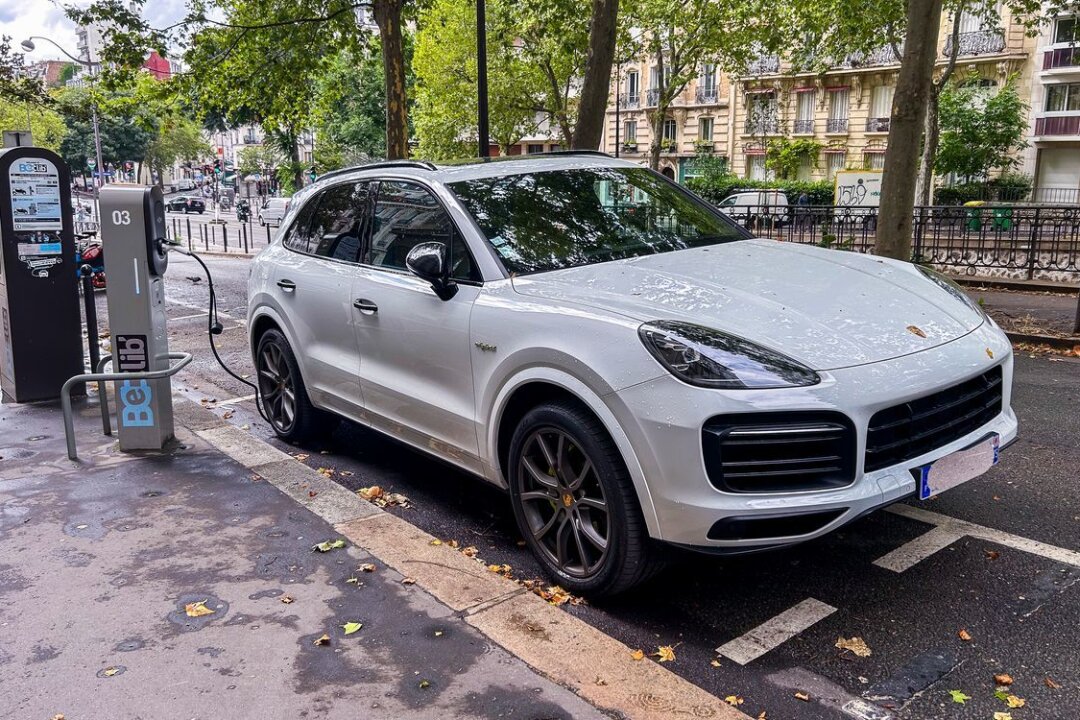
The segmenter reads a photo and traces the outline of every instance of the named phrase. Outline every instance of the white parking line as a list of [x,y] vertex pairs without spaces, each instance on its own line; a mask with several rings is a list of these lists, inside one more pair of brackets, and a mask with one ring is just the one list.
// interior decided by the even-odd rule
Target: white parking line
[[211,407],[220,407],[235,404],[252,400],[256,398],[255,394],[248,395],[239,397],[235,397],[220,401],[212,404]]
[[[206,307],[166,297],[166,301],[179,306],[194,310],[202,311],[202,315],[205,316],[207,310]],[[244,319],[237,318],[232,316],[227,313],[218,311],[218,317],[230,320],[239,324],[240,325],[246,325],[247,321]]]
[[[937,526],[937,528],[961,536],[969,536],[1037,555],[1064,564],[1080,567],[1080,552],[1044,543],[923,509],[901,504],[897,504],[888,508],[889,512],[914,520]],[[898,551],[894,551],[874,563],[878,564]],[[920,537],[907,544],[918,542]],[[920,560],[933,553],[926,553]]]
[[874,561],[874,565],[899,573],[904,571],[963,537],[963,535],[946,527],[936,526],[926,533],[917,537]]
[[780,645],[836,611],[836,608],[812,598],[808,598],[737,638],[717,648],[716,652],[741,665],[745,665]]

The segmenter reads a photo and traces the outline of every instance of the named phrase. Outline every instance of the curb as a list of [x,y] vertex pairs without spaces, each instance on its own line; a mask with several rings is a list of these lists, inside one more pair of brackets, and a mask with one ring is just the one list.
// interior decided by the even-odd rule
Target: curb
[[1007,337],[1014,343],[1026,343],[1036,345],[1045,345],[1054,349],[1070,351],[1080,346],[1080,337],[1064,337],[1035,334],[1029,334],[1006,331]]
[[375,506],[283,452],[191,401],[174,397],[174,421],[256,474],[332,525],[343,536],[401,574],[416,580],[416,585],[447,606],[472,627],[547,678],[567,688],[598,708],[630,719],[657,720],[680,716],[726,720],[748,720],[749,716],[651,660],[633,661],[631,648],[533,594],[445,544],[431,544],[435,538],[410,523]]
[[1075,295],[1080,289],[1077,285],[1047,281],[1029,280],[1018,280],[1006,278],[996,278],[969,276],[958,276],[949,274],[948,277],[963,286],[978,287],[1006,290],[1036,292],[1047,292],[1055,294]]

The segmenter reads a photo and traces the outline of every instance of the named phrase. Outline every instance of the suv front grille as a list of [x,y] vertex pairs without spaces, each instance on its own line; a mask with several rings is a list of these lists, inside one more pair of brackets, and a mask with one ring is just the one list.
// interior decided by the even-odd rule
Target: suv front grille
[[882,469],[914,458],[965,436],[993,419],[1001,412],[1003,396],[1002,368],[998,366],[977,377],[933,394],[877,412],[869,421],[865,462],[865,472]]
[[710,419],[703,428],[703,450],[708,477],[713,486],[726,492],[741,493],[776,492],[826,489],[846,486],[854,480],[855,434],[851,421],[841,413],[821,412],[796,412],[792,413],[761,413],[721,416]]

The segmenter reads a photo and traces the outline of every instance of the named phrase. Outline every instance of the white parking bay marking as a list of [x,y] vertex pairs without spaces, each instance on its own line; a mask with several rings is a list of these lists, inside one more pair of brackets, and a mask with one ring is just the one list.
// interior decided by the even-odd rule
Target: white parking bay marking
[[215,407],[220,407],[247,401],[254,400],[257,396],[253,394],[239,397],[235,397],[217,402],[212,405]]
[[780,645],[836,611],[836,608],[812,598],[808,598],[739,637],[717,648],[716,652],[741,665],[745,665]]
[[937,526],[929,531],[917,537],[874,561],[874,565],[899,573],[904,571],[963,537],[963,535],[947,527]]
[[1065,564],[1080,567],[1080,552],[1029,539],[916,507],[900,504],[888,508],[889,512],[914,520],[930,524],[959,535],[972,537],[1033,554]]

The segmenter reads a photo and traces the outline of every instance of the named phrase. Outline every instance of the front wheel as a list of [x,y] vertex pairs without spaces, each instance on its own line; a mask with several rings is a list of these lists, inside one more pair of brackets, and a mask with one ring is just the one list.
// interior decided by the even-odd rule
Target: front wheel
[[618,594],[647,579],[661,567],[653,541],[649,538],[630,477],[618,449],[595,417],[574,403],[555,403],[538,406],[525,415],[512,437],[507,474],[515,517],[524,539],[550,576],[568,591],[597,597]]
[[275,433],[282,439],[289,442],[297,442],[309,439],[321,433],[328,433],[336,423],[336,418],[316,408],[311,404],[294,354],[287,340],[279,330],[268,330],[259,340],[255,358],[260,398],[263,410]]

